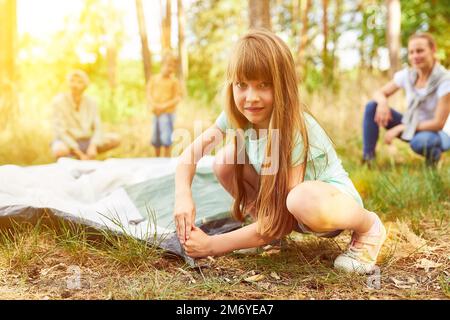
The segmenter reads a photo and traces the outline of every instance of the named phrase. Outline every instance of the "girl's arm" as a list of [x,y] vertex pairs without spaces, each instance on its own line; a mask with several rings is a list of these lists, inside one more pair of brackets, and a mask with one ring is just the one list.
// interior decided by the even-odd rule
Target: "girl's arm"
[[219,256],[239,249],[244,249],[257,247],[265,245],[276,239],[260,235],[257,231],[257,221],[234,231],[222,234],[211,236],[211,255],[215,256]]
[[189,238],[193,224],[195,220],[195,206],[192,197],[191,185],[194,177],[198,161],[205,155],[210,153],[212,149],[218,145],[223,140],[224,134],[215,124],[206,130],[189,145],[183,152],[179,158],[176,169],[175,180],[175,199],[174,216],[177,234],[182,244]]
[[[235,250],[257,247],[267,244],[276,239],[274,238],[263,236],[257,232],[257,224],[256,222],[234,231],[217,235],[209,236],[203,232],[200,228],[194,227],[192,231],[190,239],[185,242],[184,246],[185,252],[190,256],[195,258],[209,256],[219,256]],[[290,169],[289,191],[299,184],[303,181],[303,173],[304,163],[301,164]],[[291,232],[290,231],[285,233],[287,234]]]
[[209,256],[219,256],[236,250],[257,247],[267,244],[274,240],[274,238],[266,237],[261,236],[257,231],[257,224],[256,222],[233,231],[217,235],[209,236],[199,228],[194,226],[190,238],[183,246],[185,250],[186,254],[194,258],[197,258]]
[[373,98],[377,103],[377,108],[374,120],[378,125],[385,127],[391,119],[392,117],[389,107],[387,103],[387,99],[392,95],[400,88],[394,81],[390,81],[384,86],[380,89],[375,92]]
[[415,131],[434,131],[438,132],[438,131],[442,130],[445,125],[447,119],[450,111],[450,93],[449,93],[439,99],[438,104],[436,108],[435,114],[433,119],[420,122],[417,127]]

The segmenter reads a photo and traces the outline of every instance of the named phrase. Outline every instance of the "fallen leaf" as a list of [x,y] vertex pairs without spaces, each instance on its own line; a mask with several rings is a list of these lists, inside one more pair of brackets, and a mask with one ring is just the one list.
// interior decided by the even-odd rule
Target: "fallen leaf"
[[426,245],[426,240],[416,235],[409,227],[406,222],[397,220],[396,224],[398,229],[400,232],[401,236],[403,236],[409,244],[411,244],[415,249],[419,249],[419,251],[423,252],[428,250],[427,246]]
[[400,280],[393,277],[390,277],[394,284],[394,286],[400,289],[410,289],[418,285],[415,279],[411,277],[407,277],[406,280]]
[[280,253],[280,249],[271,249],[267,251],[265,251],[260,255],[264,257],[269,256],[275,255]]
[[431,260],[424,258],[422,258],[416,262],[415,267],[419,268],[420,269],[424,269],[427,273],[431,269],[440,267],[442,265],[441,263],[437,263]]
[[262,280],[265,279],[265,276],[261,274],[258,274],[251,276],[244,279],[244,281],[251,283],[257,282]]
[[271,285],[269,284],[271,283],[265,282],[261,282],[263,283],[258,283],[257,286],[266,290],[269,290]]
[[270,275],[271,277],[277,280],[279,280],[282,278],[275,272],[271,272]]

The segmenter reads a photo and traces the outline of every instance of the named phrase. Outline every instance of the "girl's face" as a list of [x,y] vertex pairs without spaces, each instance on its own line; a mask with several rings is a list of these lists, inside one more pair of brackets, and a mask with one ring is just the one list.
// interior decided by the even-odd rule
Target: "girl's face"
[[430,46],[427,39],[421,38],[415,38],[409,41],[408,48],[408,58],[410,63],[413,68],[419,69],[428,68],[432,66],[434,62],[434,50]]
[[233,82],[233,93],[234,101],[239,111],[244,115],[247,120],[253,124],[255,129],[267,129],[269,126],[271,116],[273,108],[273,88],[272,83],[260,80],[246,80],[244,81],[239,81]]

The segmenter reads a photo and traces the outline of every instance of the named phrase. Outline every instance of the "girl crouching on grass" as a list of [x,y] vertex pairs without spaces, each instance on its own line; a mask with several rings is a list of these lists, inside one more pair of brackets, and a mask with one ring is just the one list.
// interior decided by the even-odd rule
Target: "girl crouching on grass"
[[[233,52],[227,72],[225,111],[220,114],[214,125],[203,132],[182,154],[176,170],[176,177],[174,217],[178,237],[187,254],[192,257],[218,256],[239,249],[263,246],[292,232],[311,233],[321,237],[335,237],[345,230],[353,230],[353,235],[347,251],[336,258],[334,264],[336,268],[350,272],[369,273],[373,270],[381,247],[386,237],[386,230],[376,213],[364,209],[361,198],[344,170],[328,136],[312,116],[300,102],[293,58],[287,45],[279,37],[268,31],[251,31],[239,40]],[[198,161],[222,141],[231,129],[235,134],[233,142],[221,149],[216,155],[213,169],[218,180],[234,199],[232,213],[235,218],[242,221],[248,213],[254,218],[255,222],[232,232],[210,236],[194,225],[195,211],[191,188]]]

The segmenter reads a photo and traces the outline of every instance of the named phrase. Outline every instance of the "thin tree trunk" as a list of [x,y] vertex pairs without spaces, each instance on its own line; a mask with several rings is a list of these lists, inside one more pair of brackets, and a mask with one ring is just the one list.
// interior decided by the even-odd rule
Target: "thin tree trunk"
[[333,44],[333,47],[331,51],[331,55],[329,63],[330,67],[331,76],[331,80],[335,79],[334,78],[336,65],[336,52],[338,44],[339,36],[338,29],[340,24],[343,11],[343,2],[340,0],[335,0],[335,12],[334,19],[331,36]]
[[149,80],[151,75],[151,53],[149,49],[146,28],[145,17],[143,8],[142,4],[142,0],[136,0],[136,7],[138,22],[141,41],[142,53],[144,70],[145,80],[147,84]]
[[388,12],[387,37],[388,47],[389,51],[390,67],[389,72],[390,76],[400,69],[400,39],[401,17],[401,9],[399,0],[386,0],[387,12]]
[[[7,121],[9,117],[15,114],[16,110],[15,85],[16,76],[15,71],[15,65],[17,38],[16,0],[0,0],[0,105],[1,119]],[[0,125],[2,129],[6,126],[7,122]]]
[[180,78],[183,84],[183,88],[185,86],[185,82],[188,76],[188,58],[187,49],[185,45],[184,33],[185,23],[184,9],[183,8],[182,0],[177,0],[177,7],[178,29],[178,50]]
[[117,65],[117,51],[116,47],[114,43],[109,43],[107,49],[107,55],[108,75],[108,79],[109,85],[112,90],[114,90],[117,84],[117,78],[116,80],[117,72],[116,73]]
[[308,33],[309,25],[308,14],[312,4],[312,0],[303,0],[300,7],[301,9],[301,28],[300,41],[299,46],[297,51],[298,71],[299,69],[298,76],[299,80],[302,81],[304,76],[306,73],[306,68],[307,68],[305,56],[305,51],[306,45],[308,41]]
[[323,49],[322,54],[323,68],[323,72],[326,84],[329,80],[329,67],[328,46],[328,35],[329,37],[328,30],[328,0],[322,0],[323,10]]
[[291,29],[292,38],[295,39],[294,43],[296,43],[298,34],[299,34],[299,29],[301,21],[300,11],[301,5],[301,0],[294,0],[292,4],[292,31]]
[[270,8],[270,4],[269,0],[248,0],[249,20],[249,28],[265,28],[271,30]]
[[171,0],[164,0],[165,6],[161,6],[162,10],[162,32],[161,36],[162,36],[161,42],[162,44],[163,52],[167,52],[172,50],[171,41]]
[[[374,63],[377,49],[375,45],[372,45],[372,46],[369,52],[368,60],[369,72],[372,73],[374,68]],[[371,37],[374,38],[374,36]]]
[[[117,85],[117,56],[118,52],[117,47],[116,36],[118,32],[118,28],[116,23],[116,15],[114,10],[110,16],[108,15],[110,19],[105,19],[104,23],[107,29],[106,32],[106,55],[108,76],[108,80],[109,86],[111,90],[111,99],[113,99],[115,89]],[[114,7],[112,0],[108,0],[108,5],[110,9]]]

